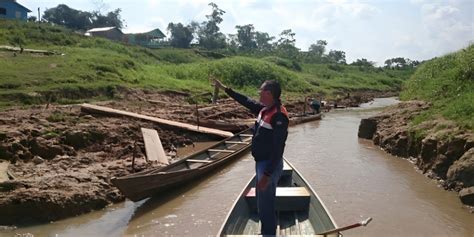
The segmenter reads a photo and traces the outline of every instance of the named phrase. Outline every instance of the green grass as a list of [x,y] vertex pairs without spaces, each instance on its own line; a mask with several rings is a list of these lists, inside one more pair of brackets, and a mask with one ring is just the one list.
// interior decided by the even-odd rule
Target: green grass
[[468,47],[457,52],[438,58],[433,59],[421,65],[416,71],[411,78],[404,83],[401,98],[404,100],[423,100],[431,102],[433,106],[414,120],[417,124],[441,116],[447,119],[455,121],[462,127],[470,129],[474,129],[474,54],[474,44]]
[[0,45],[11,45],[9,38],[16,35],[23,35],[25,43],[24,48],[44,49],[62,53],[62,55],[41,56],[25,53],[14,56],[12,52],[0,51],[0,64],[2,76],[0,80],[0,107],[8,107],[14,105],[26,105],[50,102],[59,103],[75,103],[85,101],[115,98],[121,88],[145,88],[159,91],[172,90],[187,92],[194,95],[202,94],[213,90],[208,80],[209,75],[214,75],[229,85],[251,95],[256,95],[258,86],[265,80],[279,80],[283,86],[286,97],[301,97],[308,94],[322,93],[330,97],[334,93],[361,90],[394,91],[399,90],[403,81],[409,77],[412,71],[369,69],[345,65],[311,64],[302,64],[273,56],[260,59],[240,56],[224,58],[222,54],[194,49],[178,49],[166,48],[153,50],[135,46],[130,46],[100,38],[85,37],[62,27],[55,27],[43,24],[27,23],[15,21],[0,21]]

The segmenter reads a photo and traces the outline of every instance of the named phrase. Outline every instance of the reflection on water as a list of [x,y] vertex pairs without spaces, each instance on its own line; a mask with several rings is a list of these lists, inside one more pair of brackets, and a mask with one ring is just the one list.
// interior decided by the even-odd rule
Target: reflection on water
[[[474,236],[474,215],[463,209],[455,193],[438,188],[436,183],[417,172],[407,160],[396,158],[385,153],[369,141],[356,138],[360,119],[374,114],[380,108],[396,102],[394,98],[378,99],[359,108],[334,111],[328,114],[321,120],[291,128],[287,144],[285,155],[301,172],[318,193],[323,200],[339,226],[353,223],[371,216],[375,220],[367,227],[344,232],[344,236]],[[175,190],[169,194],[135,203],[128,201],[118,205],[113,205],[103,210],[49,224],[20,229],[8,232],[0,232],[0,236],[11,236],[15,233],[31,233],[38,236],[143,236],[184,235],[201,236],[216,235],[230,207],[254,172],[253,160],[249,154],[209,176]]]

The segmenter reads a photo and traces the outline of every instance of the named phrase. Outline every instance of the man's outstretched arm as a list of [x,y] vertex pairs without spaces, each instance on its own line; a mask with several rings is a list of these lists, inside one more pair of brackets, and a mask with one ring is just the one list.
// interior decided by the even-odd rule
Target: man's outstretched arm
[[232,90],[232,89],[225,86],[218,80],[214,78],[214,82],[216,86],[225,90],[226,93],[232,98],[242,105],[247,108],[253,113],[257,115],[260,111],[260,110],[264,108],[264,105],[246,96]]

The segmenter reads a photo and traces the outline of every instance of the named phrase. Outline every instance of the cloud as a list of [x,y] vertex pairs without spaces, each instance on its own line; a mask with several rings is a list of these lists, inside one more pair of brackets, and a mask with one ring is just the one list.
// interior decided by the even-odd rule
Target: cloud
[[364,2],[357,1],[335,0],[330,0],[324,4],[324,1],[321,1],[323,4],[318,11],[321,12],[325,12],[334,16],[334,17],[349,16],[353,17],[357,19],[369,19],[381,11],[374,5]]
[[[472,8],[465,9],[461,9],[453,5],[429,4],[424,4],[422,7],[422,17],[423,23],[429,34],[433,38],[448,42],[457,42],[461,40],[468,40],[473,38],[474,34],[474,25],[472,19]],[[462,11],[471,11],[466,13]],[[473,7],[472,3],[470,7]]]

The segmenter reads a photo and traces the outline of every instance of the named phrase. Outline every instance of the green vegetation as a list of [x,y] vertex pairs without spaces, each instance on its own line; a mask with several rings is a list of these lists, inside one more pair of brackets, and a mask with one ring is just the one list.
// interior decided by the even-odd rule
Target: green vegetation
[[15,53],[7,51],[0,51],[1,78],[0,83],[0,107],[46,103],[74,103],[92,100],[116,98],[124,88],[145,88],[159,91],[170,90],[187,92],[193,95],[208,93],[213,90],[208,80],[209,75],[215,75],[226,83],[251,95],[256,95],[259,84],[265,80],[278,80],[284,85],[285,96],[301,98],[305,94],[324,93],[328,98],[334,94],[359,90],[394,91],[399,89],[402,82],[410,76],[413,70],[398,70],[340,64],[312,64],[274,56],[265,57],[249,56],[227,56],[215,51],[205,51],[197,48],[187,49],[166,48],[153,50],[135,46],[129,46],[103,39],[86,37],[65,28],[43,24],[12,21],[0,21],[0,45],[11,45],[11,38],[17,35],[23,35],[23,47],[48,50],[60,53],[50,56],[25,53]]
[[457,52],[438,58],[436,58],[422,64],[416,71],[411,78],[405,82],[401,96],[402,100],[422,100],[431,102],[433,105],[429,110],[414,119],[415,124],[434,119],[439,116],[455,121],[461,126],[468,129],[474,129],[474,54],[474,44],[470,46]]

